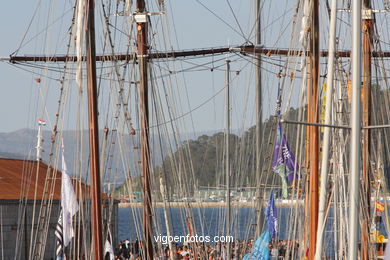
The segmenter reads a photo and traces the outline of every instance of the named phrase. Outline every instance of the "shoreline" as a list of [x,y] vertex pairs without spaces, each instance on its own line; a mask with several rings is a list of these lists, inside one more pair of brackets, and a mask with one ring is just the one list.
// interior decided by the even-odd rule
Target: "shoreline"
[[[226,202],[170,202],[165,205],[170,208],[226,208]],[[277,208],[289,208],[297,206],[304,207],[303,200],[293,201],[285,200],[287,201],[276,201],[275,203]],[[255,202],[232,202],[231,205],[232,208],[255,208],[257,203]],[[130,202],[128,203],[119,203],[118,208],[143,208],[143,202]],[[158,208],[164,208],[164,202],[157,202],[153,203],[153,207]],[[265,202],[263,206],[267,206]]]

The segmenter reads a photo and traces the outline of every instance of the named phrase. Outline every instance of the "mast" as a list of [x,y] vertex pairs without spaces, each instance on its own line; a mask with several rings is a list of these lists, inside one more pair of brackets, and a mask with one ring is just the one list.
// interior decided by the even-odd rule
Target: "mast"
[[[372,35],[372,31],[374,20],[372,19],[371,0],[363,0],[363,19],[362,24],[363,28],[363,67],[364,65],[362,103],[363,101],[363,126],[370,126],[371,95],[371,57]],[[361,237],[362,245],[362,260],[369,260],[369,237],[370,215],[370,198],[371,194],[370,189],[370,158],[369,160],[370,152],[370,130],[368,129],[363,132],[363,146],[362,161],[363,170],[362,195],[363,208],[362,239]]]
[[148,54],[147,27],[148,17],[146,11],[145,0],[137,0],[136,5],[136,15],[135,15],[137,35],[137,55],[139,67],[140,79],[139,93],[140,105],[140,118],[141,140],[141,163],[143,182],[144,201],[143,210],[143,230],[145,243],[143,244],[144,255],[146,259],[153,259],[152,223],[151,201],[150,178],[150,160],[149,137],[149,118],[148,95]]
[[[231,233],[230,228],[231,230],[231,212],[230,189],[230,74],[230,60],[226,60],[226,134],[225,138],[226,152],[226,159],[225,163],[226,173],[226,237],[230,236]],[[228,241],[226,247],[227,245],[226,251],[227,259],[230,259],[231,253],[231,245]]]
[[358,244],[359,194],[360,160],[360,133],[361,129],[360,114],[360,97],[361,75],[361,5],[361,0],[355,0],[352,4],[352,85],[351,121],[351,154],[350,163],[349,204],[349,235],[348,240],[349,244],[348,251],[348,260],[354,260],[358,259]]
[[[165,185],[163,183],[163,179],[164,178],[160,177],[160,190],[162,197],[164,205],[163,209],[165,222],[167,235],[168,238],[171,237],[171,227],[169,221],[167,209],[167,205],[168,199],[167,193],[165,189]],[[175,250],[174,250],[172,241],[169,238],[168,240],[168,244],[170,252],[169,258],[170,260],[174,260],[174,256]]]
[[[319,46],[319,0],[312,0],[311,17],[310,44],[309,56],[310,74],[308,89],[308,123],[318,123],[318,90],[319,68],[320,53]],[[318,216],[318,179],[319,145],[319,132],[317,126],[309,126],[309,152],[308,156],[309,164],[309,187],[310,209],[310,240],[309,259],[314,259],[315,253]]]
[[[256,119],[256,168],[255,170],[257,182],[258,204],[257,206],[258,214],[256,226],[256,231],[255,235],[256,237],[260,236],[261,228],[263,222],[262,205],[262,195],[263,197],[260,180],[261,182],[261,158],[260,160],[261,152],[262,126],[262,96],[261,73],[261,54],[256,55]],[[261,0],[256,0],[256,4],[255,8],[256,14],[256,45],[259,46],[261,45],[261,10]]]
[[88,17],[87,26],[87,35],[86,39],[87,51],[87,70],[88,90],[87,88],[88,96],[89,131],[90,147],[90,163],[92,190],[92,230],[93,250],[95,258],[94,259],[99,260],[103,259],[102,240],[102,234],[101,197],[99,153],[98,128],[97,88],[96,79],[96,60],[95,37],[94,12],[94,0],[88,0],[87,17]]
[[[320,260],[322,251],[323,232],[325,227],[325,220],[326,200],[327,192],[326,188],[327,182],[329,153],[330,143],[330,139],[331,127],[325,127],[324,132],[323,148],[322,152],[321,175],[318,218],[317,240],[315,256],[315,260]],[[334,77],[335,65],[336,43],[336,29],[337,7],[337,0],[332,0],[331,9],[330,25],[329,46],[329,51],[328,64],[327,69],[328,73],[327,77],[326,94],[325,120],[324,124],[331,124],[332,97]]]

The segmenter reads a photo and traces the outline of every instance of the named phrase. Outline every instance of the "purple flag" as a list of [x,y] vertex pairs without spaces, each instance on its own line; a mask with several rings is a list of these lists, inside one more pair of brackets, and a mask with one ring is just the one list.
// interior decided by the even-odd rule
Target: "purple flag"
[[295,178],[294,173],[294,168],[297,168],[297,164],[296,164],[294,155],[290,149],[286,138],[282,131],[282,127],[280,122],[278,126],[277,138],[274,151],[273,158],[272,166],[274,171],[278,173],[283,178],[287,178],[288,182],[292,182]]

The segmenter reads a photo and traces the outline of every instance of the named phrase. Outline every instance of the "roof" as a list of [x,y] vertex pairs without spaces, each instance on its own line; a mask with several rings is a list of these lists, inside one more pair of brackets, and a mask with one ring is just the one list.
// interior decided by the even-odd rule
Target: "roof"
[[[7,200],[26,198],[30,200],[36,199],[39,200],[43,198],[45,183],[48,187],[52,187],[53,193],[53,199],[58,201],[61,197],[61,178],[62,174],[59,170],[51,169],[48,173],[48,165],[43,162],[39,162],[39,168],[37,172],[38,165],[38,161],[28,161],[24,160],[0,158],[0,199]],[[78,179],[72,179],[74,188],[77,198],[81,196],[85,199],[90,197],[90,186],[83,183]],[[102,194],[102,198],[106,199],[108,195]]]

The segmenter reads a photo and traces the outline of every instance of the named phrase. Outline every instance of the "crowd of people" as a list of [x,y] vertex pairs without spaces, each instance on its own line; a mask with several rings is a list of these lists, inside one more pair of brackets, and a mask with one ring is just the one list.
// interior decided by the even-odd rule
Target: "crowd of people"
[[[159,249],[157,244],[155,243],[154,258],[164,260],[171,259],[171,254],[173,254],[173,259],[177,260],[180,259],[193,259],[216,260],[223,260],[227,259],[226,253],[227,251],[227,243],[218,243],[214,245],[208,244],[190,244],[181,245],[177,244],[172,245],[174,248],[173,253],[167,245]],[[270,259],[274,260],[289,259],[297,259],[299,246],[298,242],[280,240],[278,241],[272,241],[269,245]],[[114,251],[115,255],[115,259],[122,260],[142,260],[142,241],[134,240],[136,241],[130,241],[127,239],[118,243]],[[246,254],[250,253],[253,244],[253,240],[248,241],[236,241],[230,244],[231,248],[231,260],[237,260],[242,259]]]

